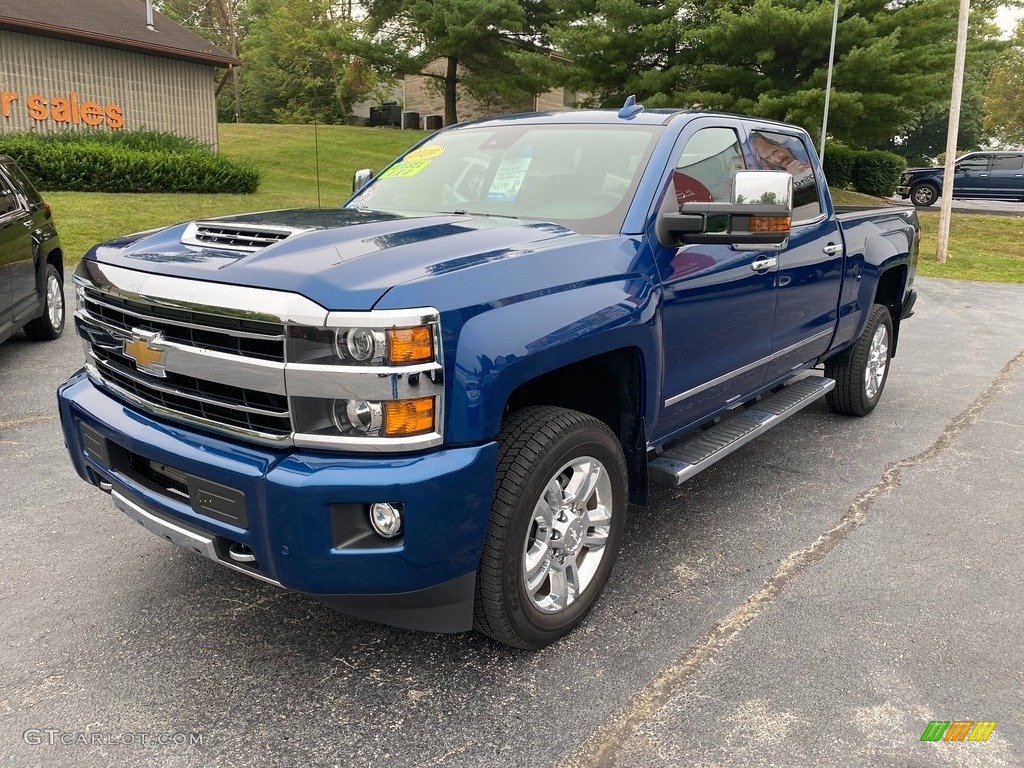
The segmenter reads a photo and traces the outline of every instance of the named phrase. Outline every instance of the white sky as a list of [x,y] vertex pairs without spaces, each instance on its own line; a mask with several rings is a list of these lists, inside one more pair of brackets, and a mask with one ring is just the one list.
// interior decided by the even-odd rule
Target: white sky
[[996,22],[1007,36],[1013,31],[1017,21],[1024,16],[1024,8],[1015,8],[1004,6],[997,10],[996,17]]

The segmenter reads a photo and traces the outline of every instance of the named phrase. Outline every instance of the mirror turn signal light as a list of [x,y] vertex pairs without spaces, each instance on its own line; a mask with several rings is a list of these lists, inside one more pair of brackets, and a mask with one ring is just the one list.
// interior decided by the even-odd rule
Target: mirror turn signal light
[[787,216],[750,216],[748,219],[748,231],[753,232],[789,232],[792,228],[791,217]]

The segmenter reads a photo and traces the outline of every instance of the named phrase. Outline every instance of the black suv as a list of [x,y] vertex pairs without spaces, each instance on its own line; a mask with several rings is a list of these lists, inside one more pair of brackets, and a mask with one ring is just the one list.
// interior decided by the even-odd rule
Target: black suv
[[61,246],[53,220],[51,209],[12,158],[0,154],[0,343],[22,328],[30,338],[44,340],[56,339],[61,335],[65,322],[63,283],[64,270]]
[[[1024,200],[1024,151],[982,151],[964,155],[956,160],[953,187],[953,197],[959,199],[983,199]],[[944,169],[940,167],[907,169],[902,175],[896,193],[905,200],[908,196],[914,205],[920,207],[931,206],[941,194]]]

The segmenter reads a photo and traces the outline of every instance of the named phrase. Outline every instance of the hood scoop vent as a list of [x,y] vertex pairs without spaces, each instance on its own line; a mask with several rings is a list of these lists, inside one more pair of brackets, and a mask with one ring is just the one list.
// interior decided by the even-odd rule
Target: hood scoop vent
[[268,226],[211,221],[190,223],[181,237],[181,243],[188,245],[246,252],[253,252],[282,241],[298,233],[309,230],[282,226]]

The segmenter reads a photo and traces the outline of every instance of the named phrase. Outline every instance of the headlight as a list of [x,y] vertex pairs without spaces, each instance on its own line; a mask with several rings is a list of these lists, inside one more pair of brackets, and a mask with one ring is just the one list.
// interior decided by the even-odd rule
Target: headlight
[[432,308],[422,309],[329,313],[324,326],[292,325],[287,327],[285,380],[296,445],[303,447],[345,449],[360,451],[397,451],[427,448],[442,444],[444,392],[443,362],[439,313]]
[[433,362],[436,358],[435,330],[430,324],[410,327],[382,329],[375,329],[362,327],[329,329],[304,326],[293,326],[289,327],[288,362],[330,365],[379,366],[404,366]]

